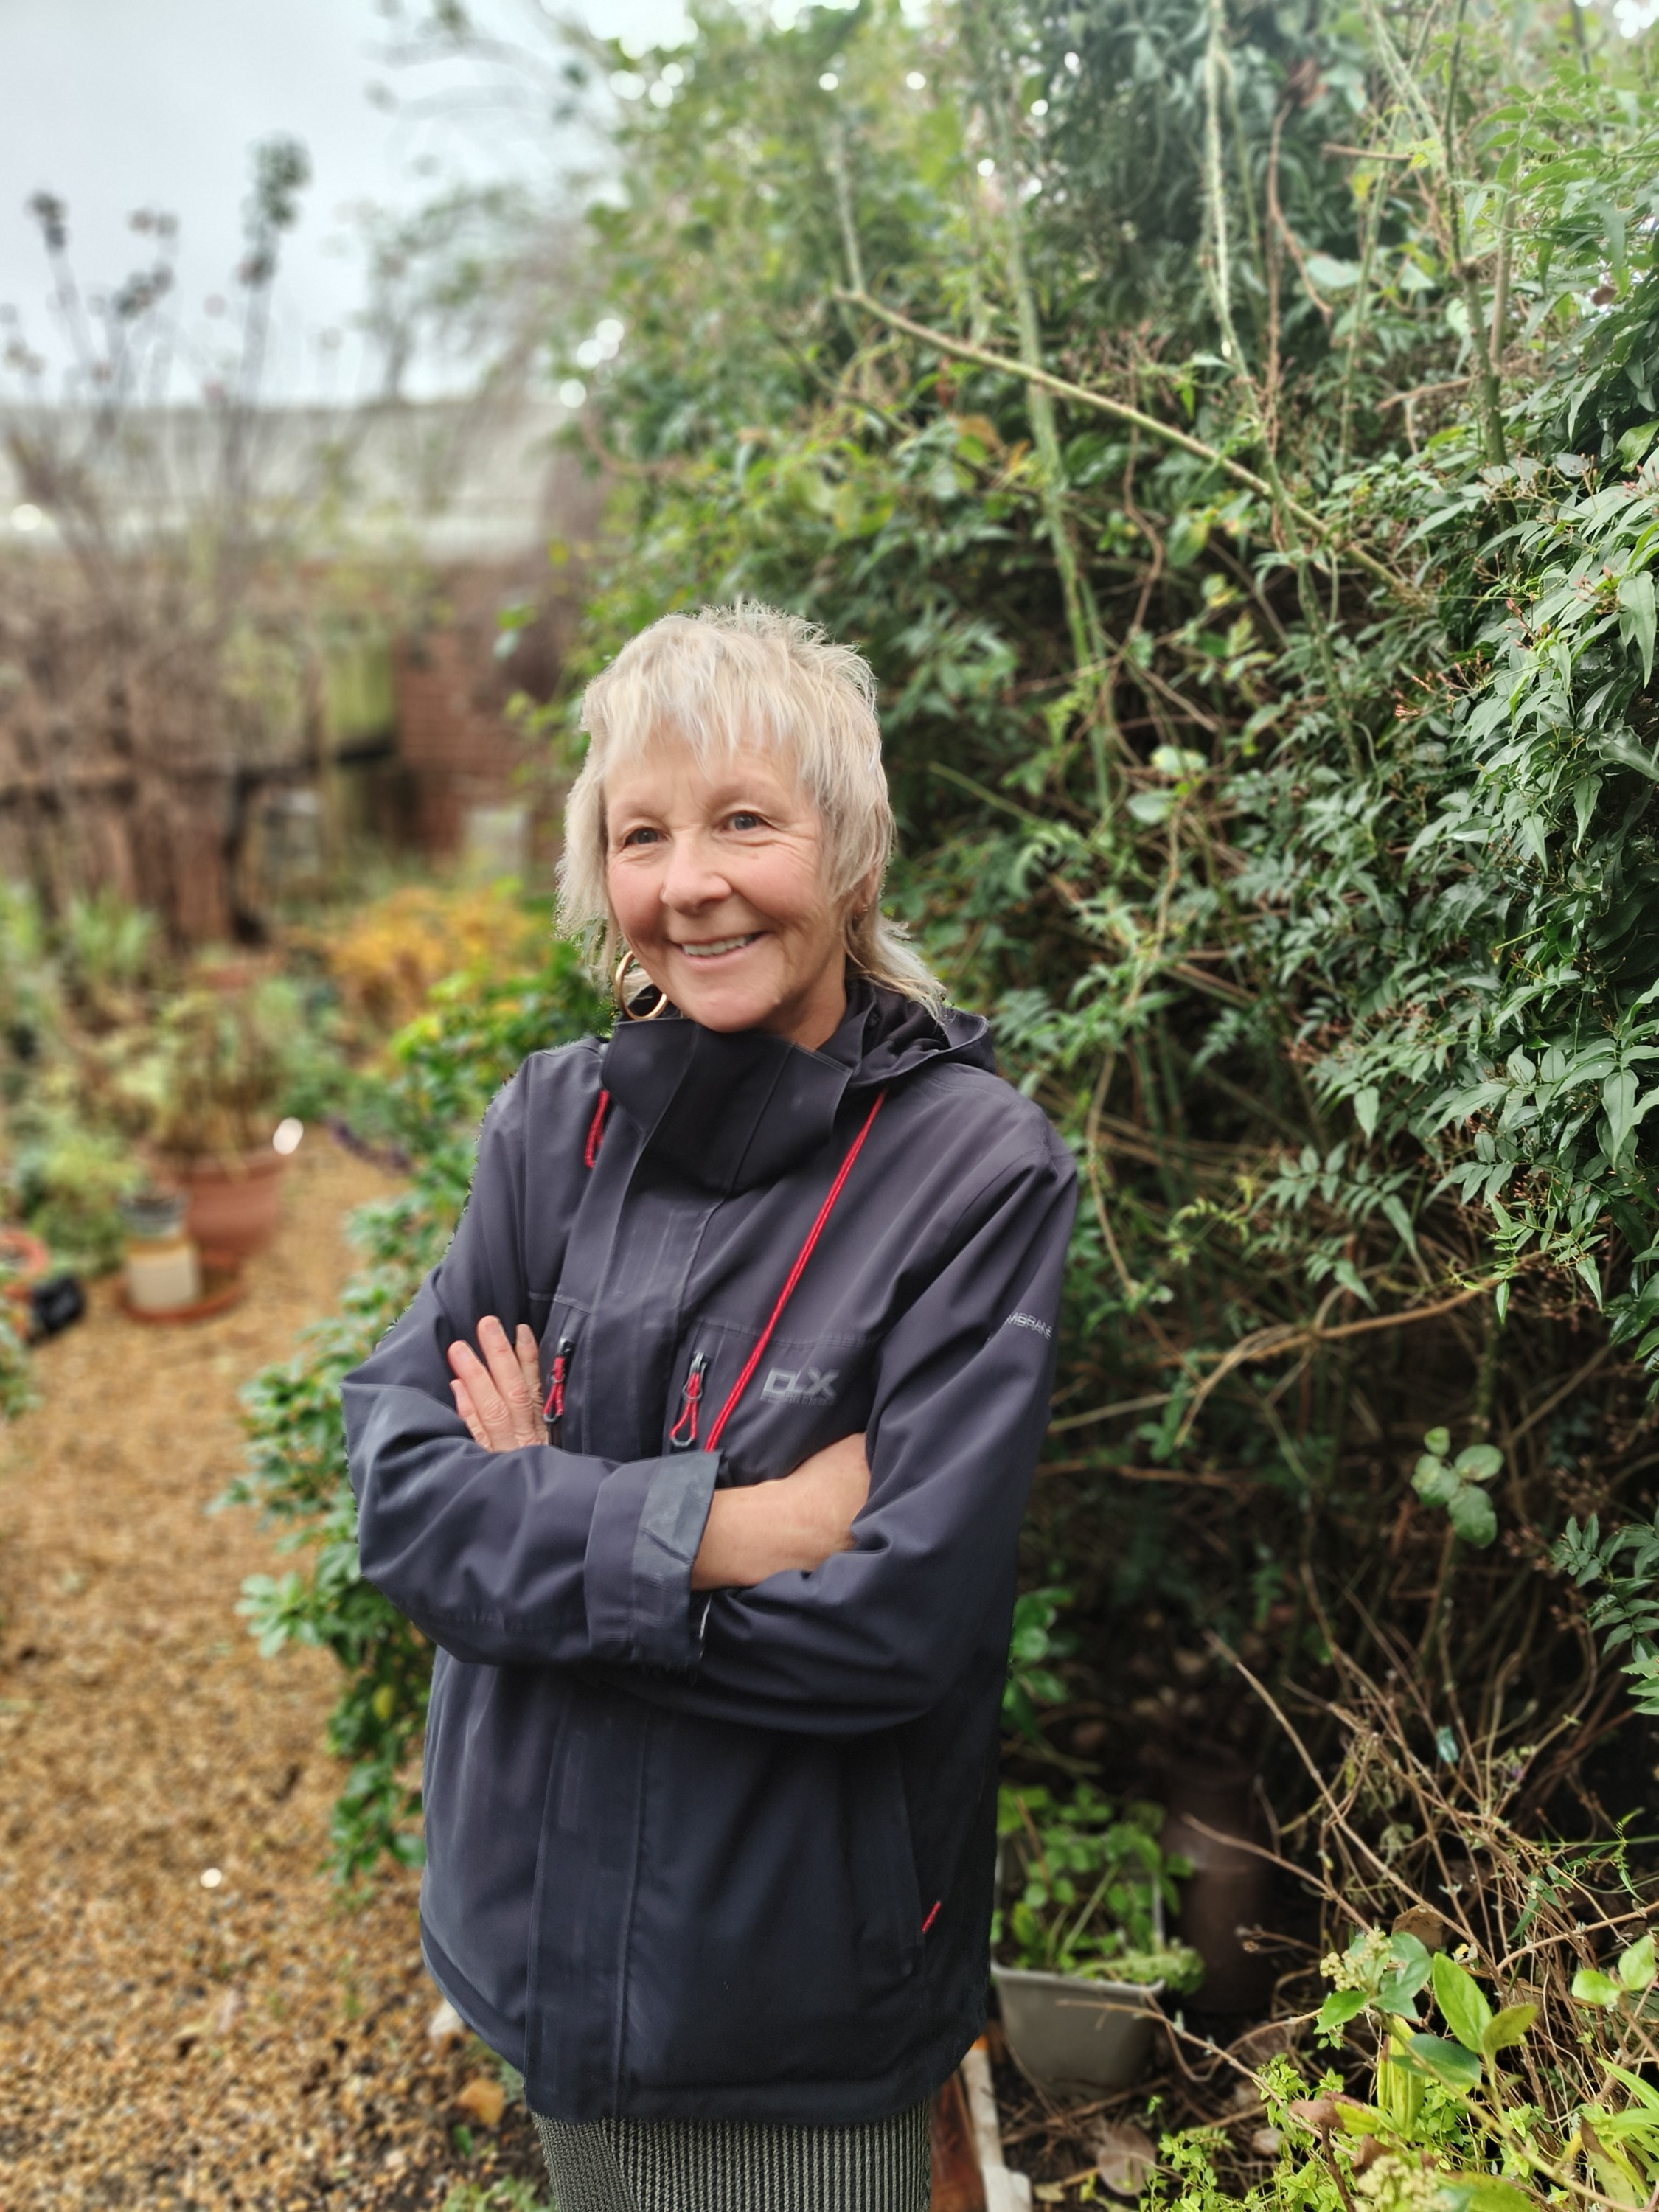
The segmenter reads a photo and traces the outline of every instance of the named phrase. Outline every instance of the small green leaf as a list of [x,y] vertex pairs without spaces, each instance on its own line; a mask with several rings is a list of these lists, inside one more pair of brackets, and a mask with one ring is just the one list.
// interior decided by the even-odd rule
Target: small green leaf
[[1449,1518],[1458,1536],[1482,1549],[1492,1542],[1498,1532],[1497,1514],[1486,1492],[1473,1485],[1461,1485],[1448,1505]]
[[1415,1231],[1411,1218],[1398,1196],[1390,1194],[1384,1195],[1381,1201],[1381,1209],[1406,1247],[1414,1253],[1418,1250]]
[[1315,252],[1305,256],[1305,268],[1311,284],[1323,290],[1333,291],[1351,289],[1359,282],[1361,270],[1359,264],[1337,258],[1320,252]]
[[1431,1969],[1431,1955],[1418,1938],[1406,1932],[1390,1936],[1389,1948],[1396,1964],[1380,1978],[1374,1999],[1380,2010],[1415,2021],[1418,2016],[1413,2000],[1429,1980]]
[[1534,2002],[1504,2007],[1496,2014],[1483,2033],[1481,2044],[1482,2055],[1490,2056],[1522,2042],[1536,2018],[1539,2008]]
[[1375,1133],[1380,1103],[1380,1091],[1376,1086],[1367,1086],[1356,1093],[1352,1101],[1355,1115],[1364,1134],[1369,1139]]
[[1466,2173],[1448,2177],[1449,2185],[1464,2197],[1467,2212],[1536,2212],[1536,2200],[1516,2185],[1485,2173]]
[[1419,1461],[1412,1478],[1413,1489],[1426,1504],[1448,1507],[1462,1486],[1454,1471],[1442,1462],[1425,1457]]
[[1161,744],[1151,755],[1151,765],[1158,772],[1176,780],[1190,781],[1202,775],[1209,765],[1206,755],[1194,750]]
[[1335,2100],[1338,2122],[1346,2132],[1358,2135],[1374,2135],[1386,2131],[1389,2125],[1387,2117],[1374,2106],[1364,2105],[1346,2097]]
[[1626,1989],[1632,1991],[1646,1990],[1655,1979],[1656,1972],[1655,1936],[1650,1930],[1635,1944],[1623,1952],[1616,1961],[1616,1970],[1619,1980]]
[[1493,2019],[1492,2008],[1472,1976],[1445,1952],[1436,1954],[1431,1966],[1435,1998],[1447,2023],[1459,2044],[1477,2055],[1483,2051],[1485,2035]]
[[1609,2061],[1609,2072],[1632,2091],[1633,2103],[1652,2111],[1659,2111],[1659,2090],[1628,2069]]
[[1361,1990],[1333,1990],[1326,1996],[1319,2008],[1315,2023],[1322,2035],[1334,2035],[1364,2010],[1367,2001],[1365,1992]]
[[1627,468],[1635,469],[1641,464],[1659,430],[1659,422],[1649,422],[1633,426],[1621,435],[1617,443],[1617,451],[1620,459]]
[[1482,1482],[1488,1480],[1503,1468],[1504,1455],[1497,1447],[1484,1443],[1469,1446],[1459,1454],[1454,1464],[1455,1472],[1467,1480]]
[[1425,1433],[1423,1441],[1426,1453],[1438,1458],[1443,1458],[1449,1452],[1451,1442],[1449,1431],[1445,1427],[1436,1427]]
[[1458,2045],[1423,2032],[1410,2036],[1407,2048],[1417,2064],[1443,2087],[1463,2094],[1480,2086],[1481,2067],[1479,2057]]
[[1636,1121],[1637,1078],[1629,1069],[1620,1069],[1607,1077],[1601,1089],[1607,1124],[1607,1158],[1616,1164]]
[[1596,1969],[1583,1968],[1575,1973],[1571,1985],[1571,1996],[1579,2002],[1610,2009],[1619,2006],[1626,1994],[1619,1982]]
[[1190,565],[1204,550],[1211,528],[1212,516],[1208,511],[1181,510],[1175,517],[1166,536],[1166,554],[1171,566],[1177,568]]
[[1148,826],[1156,827],[1166,819],[1176,803],[1176,794],[1167,789],[1136,793],[1127,800],[1127,810],[1133,818]]
[[1656,626],[1656,596],[1654,578],[1651,570],[1644,569],[1623,580],[1618,587],[1621,640],[1636,643],[1642,657],[1644,684],[1651,681],[1655,652]]

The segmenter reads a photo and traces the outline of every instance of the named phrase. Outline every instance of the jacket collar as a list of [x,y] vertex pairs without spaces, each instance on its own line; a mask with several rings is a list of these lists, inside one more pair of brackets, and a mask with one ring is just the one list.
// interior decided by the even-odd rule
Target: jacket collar
[[938,1015],[858,975],[848,979],[847,1014],[832,1037],[811,1052],[764,1030],[714,1033],[671,1010],[658,1020],[619,1022],[605,1052],[601,1079],[617,1103],[643,1133],[642,1153],[672,1175],[726,1195],[779,1177],[809,1157],[830,1137],[842,1099],[851,1089],[867,1091],[903,1077],[926,1063],[948,1060],[987,1068],[995,1066],[983,1018],[947,1008]]
[[617,1103],[644,1132],[642,1156],[692,1182],[726,1195],[775,1179],[818,1149],[830,1134],[840,1104],[856,1068],[867,1007],[850,1008],[845,1022],[822,1049],[810,1052],[765,1030],[716,1033],[672,1012],[658,1021],[619,1023],[605,1053],[601,1079]]

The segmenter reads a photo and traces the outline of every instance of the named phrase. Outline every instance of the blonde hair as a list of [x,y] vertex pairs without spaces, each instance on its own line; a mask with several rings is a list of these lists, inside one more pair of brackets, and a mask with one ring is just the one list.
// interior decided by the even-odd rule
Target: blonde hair
[[875,895],[844,921],[848,963],[872,981],[932,1007],[942,1003],[941,987],[905,940],[903,927],[880,912],[880,887],[895,843],[893,815],[883,766],[873,672],[855,650],[830,641],[817,624],[753,601],[665,616],[630,641],[584,693],[580,720],[590,739],[585,763],[568,798],[559,879],[561,926],[586,941],[595,967],[607,980],[623,943],[607,893],[605,777],[614,764],[638,758],[656,738],[669,732],[688,742],[700,759],[745,743],[785,753],[821,817],[831,896],[842,901],[872,878]]

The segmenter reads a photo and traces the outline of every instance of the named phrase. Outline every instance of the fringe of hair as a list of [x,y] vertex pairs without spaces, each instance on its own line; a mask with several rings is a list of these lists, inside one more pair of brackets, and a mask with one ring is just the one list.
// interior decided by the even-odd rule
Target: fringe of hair
[[636,757],[666,731],[682,737],[702,760],[743,742],[772,747],[787,756],[823,820],[832,896],[843,900],[873,875],[877,895],[861,912],[846,914],[845,937],[848,962],[873,981],[933,1008],[943,1003],[943,988],[907,942],[903,927],[880,911],[880,887],[893,850],[895,826],[882,759],[874,675],[862,657],[805,619],[750,600],[663,617],[629,641],[583,694],[580,720],[590,739],[586,760],[567,799],[563,851],[559,867],[560,927],[584,942],[597,975],[608,982],[623,944],[606,889],[607,830],[603,784],[609,768]]

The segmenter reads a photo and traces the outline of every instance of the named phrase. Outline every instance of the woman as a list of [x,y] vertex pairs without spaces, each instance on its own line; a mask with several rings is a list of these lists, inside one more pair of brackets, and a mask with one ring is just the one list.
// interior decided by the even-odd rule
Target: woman
[[927,2102],[981,2027],[988,1977],[998,1731],[1020,1516],[1045,1418],[1074,1170],[1044,1116],[994,1073],[983,1021],[949,1009],[878,902],[892,831],[869,670],[805,622],[748,605],[664,618],[629,645],[586,695],[589,755],[569,799],[562,883],[566,921],[601,938],[623,1002],[614,1036],[532,1055],[486,1114],[471,1200],[453,1244],[397,1327],[343,1385],[363,1571],[437,1645],[426,1747],[422,1948],[438,1984],[471,2027],[523,2073],[562,2212],[925,2212],[928,2190]]

